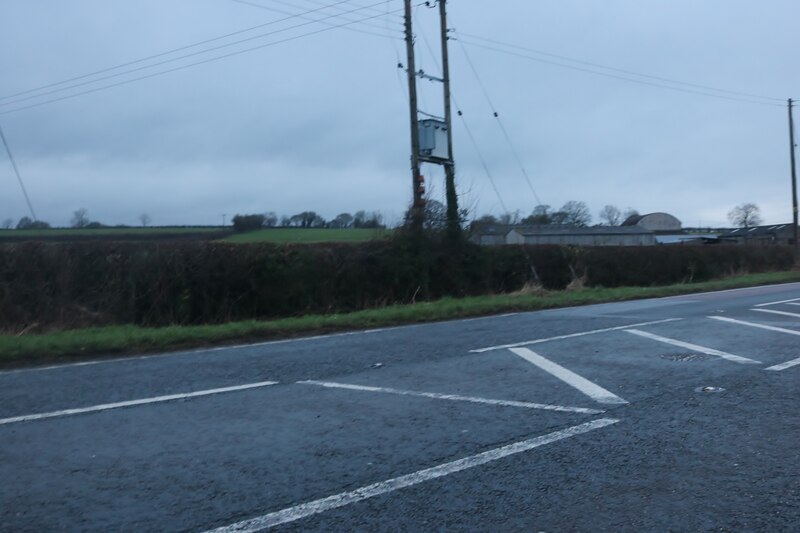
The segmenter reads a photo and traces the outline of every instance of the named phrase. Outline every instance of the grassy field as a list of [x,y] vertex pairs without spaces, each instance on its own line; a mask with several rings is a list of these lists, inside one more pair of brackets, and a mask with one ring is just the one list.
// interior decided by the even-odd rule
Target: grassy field
[[49,238],[61,238],[82,237],[131,235],[136,236],[150,236],[183,234],[220,233],[227,230],[220,227],[182,227],[127,227],[119,228],[115,227],[93,228],[61,228],[18,230],[14,229],[6,230],[0,230],[0,239],[26,239]]
[[32,365],[52,361],[82,360],[119,354],[146,353],[239,342],[257,341],[333,332],[461,318],[519,311],[528,311],[609,302],[678,295],[699,292],[800,281],[800,271],[738,276],[716,281],[655,287],[597,288],[529,294],[496,295],[458,299],[448,298],[432,302],[394,306],[345,314],[308,316],[264,321],[248,321],[217,325],[181,326],[158,328],[145,328],[134,326],[114,326],[55,332],[42,334],[0,335],[0,366]]
[[221,240],[225,242],[242,243],[264,242],[279,243],[305,243],[328,242],[358,242],[386,238],[391,235],[391,230],[381,229],[338,229],[316,228],[270,228],[261,230],[237,234]]

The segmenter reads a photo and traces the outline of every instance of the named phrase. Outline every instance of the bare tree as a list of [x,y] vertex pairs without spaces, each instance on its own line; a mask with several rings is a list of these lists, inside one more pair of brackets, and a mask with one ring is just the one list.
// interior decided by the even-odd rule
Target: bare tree
[[515,225],[519,223],[520,219],[520,210],[515,211],[511,213],[507,212],[499,216],[498,219],[499,223],[503,225]]
[[361,227],[373,229],[379,228],[383,228],[383,215],[377,211],[373,211],[368,214],[367,218]]
[[321,216],[317,214],[315,214],[313,218],[311,220],[308,227],[318,228],[322,228],[326,227],[327,223],[325,219]]
[[620,210],[615,206],[611,205],[606,205],[600,212],[599,216],[602,225],[613,226],[619,226],[622,221],[622,214]]
[[38,220],[34,220],[27,216],[23,216],[19,221],[16,226],[17,229],[45,229],[50,228],[49,223],[42,221]]
[[588,207],[583,201],[568,201],[560,208],[560,213],[564,213],[563,224],[571,225],[581,227],[587,227],[591,222],[592,218]]
[[755,203],[746,203],[735,207],[728,213],[728,218],[731,223],[738,227],[747,228],[760,225],[762,221],[760,214],[760,209]]
[[437,200],[430,199],[426,201],[425,208],[425,214],[424,227],[427,229],[437,231],[444,231],[447,227],[447,211],[446,206]]
[[349,228],[353,223],[354,218],[351,214],[347,213],[341,213],[334,218],[330,223],[331,227],[336,228]]
[[381,228],[383,219],[382,215],[378,212],[374,211],[369,213],[363,210],[361,210],[354,213],[352,225],[355,228]]
[[9,218],[6,219],[2,221],[2,228],[5,229],[11,229],[13,225],[13,219]]
[[487,225],[498,224],[498,220],[494,215],[488,214],[480,217],[473,221],[473,224],[482,225]]
[[143,227],[147,227],[151,222],[151,217],[146,213],[141,213],[143,214],[139,215],[139,220],[141,224]]
[[640,213],[635,208],[629,207],[628,207],[623,214],[623,222],[624,222],[630,218],[636,216],[640,216]]
[[317,227],[323,227],[326,221],[314,211],[304,211],[291,217],[291,224],[295,226],[304,228]]
[[264,218],[263,227],[275,227],[278,223],[278,215],[274,212],[271,211],[264,214]]
[[88,214],[88,210],[85,208],[81,208],[73,212],[71,222],[71,226],[74,228],[84,228],[90,224],[90,220]]
[[550,211],[550,206],[545,204],[541,204],[534,207],[531,215],[521,220],[521,224],[540,225],[546,225],[552,223],[552,217]]

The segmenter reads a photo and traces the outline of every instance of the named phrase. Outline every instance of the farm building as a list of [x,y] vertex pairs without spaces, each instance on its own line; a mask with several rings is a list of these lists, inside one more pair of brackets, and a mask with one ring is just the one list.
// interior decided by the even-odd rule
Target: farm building
[[794,228],[792,223],[784,224],[764,226],[759,226],[748,228],[739,228],[723,234],[719,236],[720,240],[724,242],[739,244],[758,245],[794,245]]
[[633,215],[629,217],[623,222],[622,226],[625,227],[637,226],[657,233],[673,233],[680,234],[682,230],[682,224],[680,220],[670,214],[659,212],[642,215]]
[[701,234],[682,233],[680,234],[660,234],[656,233],[656,243],[660,245],[691,245],[714,244],[719,242],[718,235],[707,233]]
[[558,225],[544,225],[540,226],[517,226],[510,230],[506,237],[506,244],[548,244],[586,246],[647,246],[655,244],[655,236],[652,231],[637,227],[617,227],[611,226],[577,227]]
[[506,236],[510,230],[514,226],[502,224],[476,224],[472,229],[470,239],[477,244],[484,245],[499,245],[506,244]]
[[470,239],[477,244],[488,245],[515,244],[554,244],[580,246],[635,246],[652,245],[656,244],[654,232],[638,227],[617,227],[601,226],[585,228],[561,225],[548,225],[514,226],[495,224],[487,224],[474,227]]

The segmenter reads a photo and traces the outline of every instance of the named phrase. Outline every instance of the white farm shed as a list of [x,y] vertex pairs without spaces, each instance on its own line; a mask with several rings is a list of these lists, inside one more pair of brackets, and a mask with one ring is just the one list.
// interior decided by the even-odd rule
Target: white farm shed
[[528,244],[532,245],[543,244],[569,245],[576,246],[649,246],[657,244],[654,232],[637,226],[619,227],[606,226],[588,227],[584,228],[568,226],[548,225],[532,226],[516,227],[510,230],[506,236],[506,244]]

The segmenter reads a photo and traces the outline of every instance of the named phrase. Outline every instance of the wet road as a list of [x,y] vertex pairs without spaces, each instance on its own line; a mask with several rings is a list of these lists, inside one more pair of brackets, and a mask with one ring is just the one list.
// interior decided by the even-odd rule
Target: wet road
[[800,511],[800,283],[777,286],[482,318],[243,346],[0,373],[0,522],[3,531],[83,530],[150,531],[241,531],[273,528],[278,531],[389,531],[472,530],[483,531],[796,530]]

